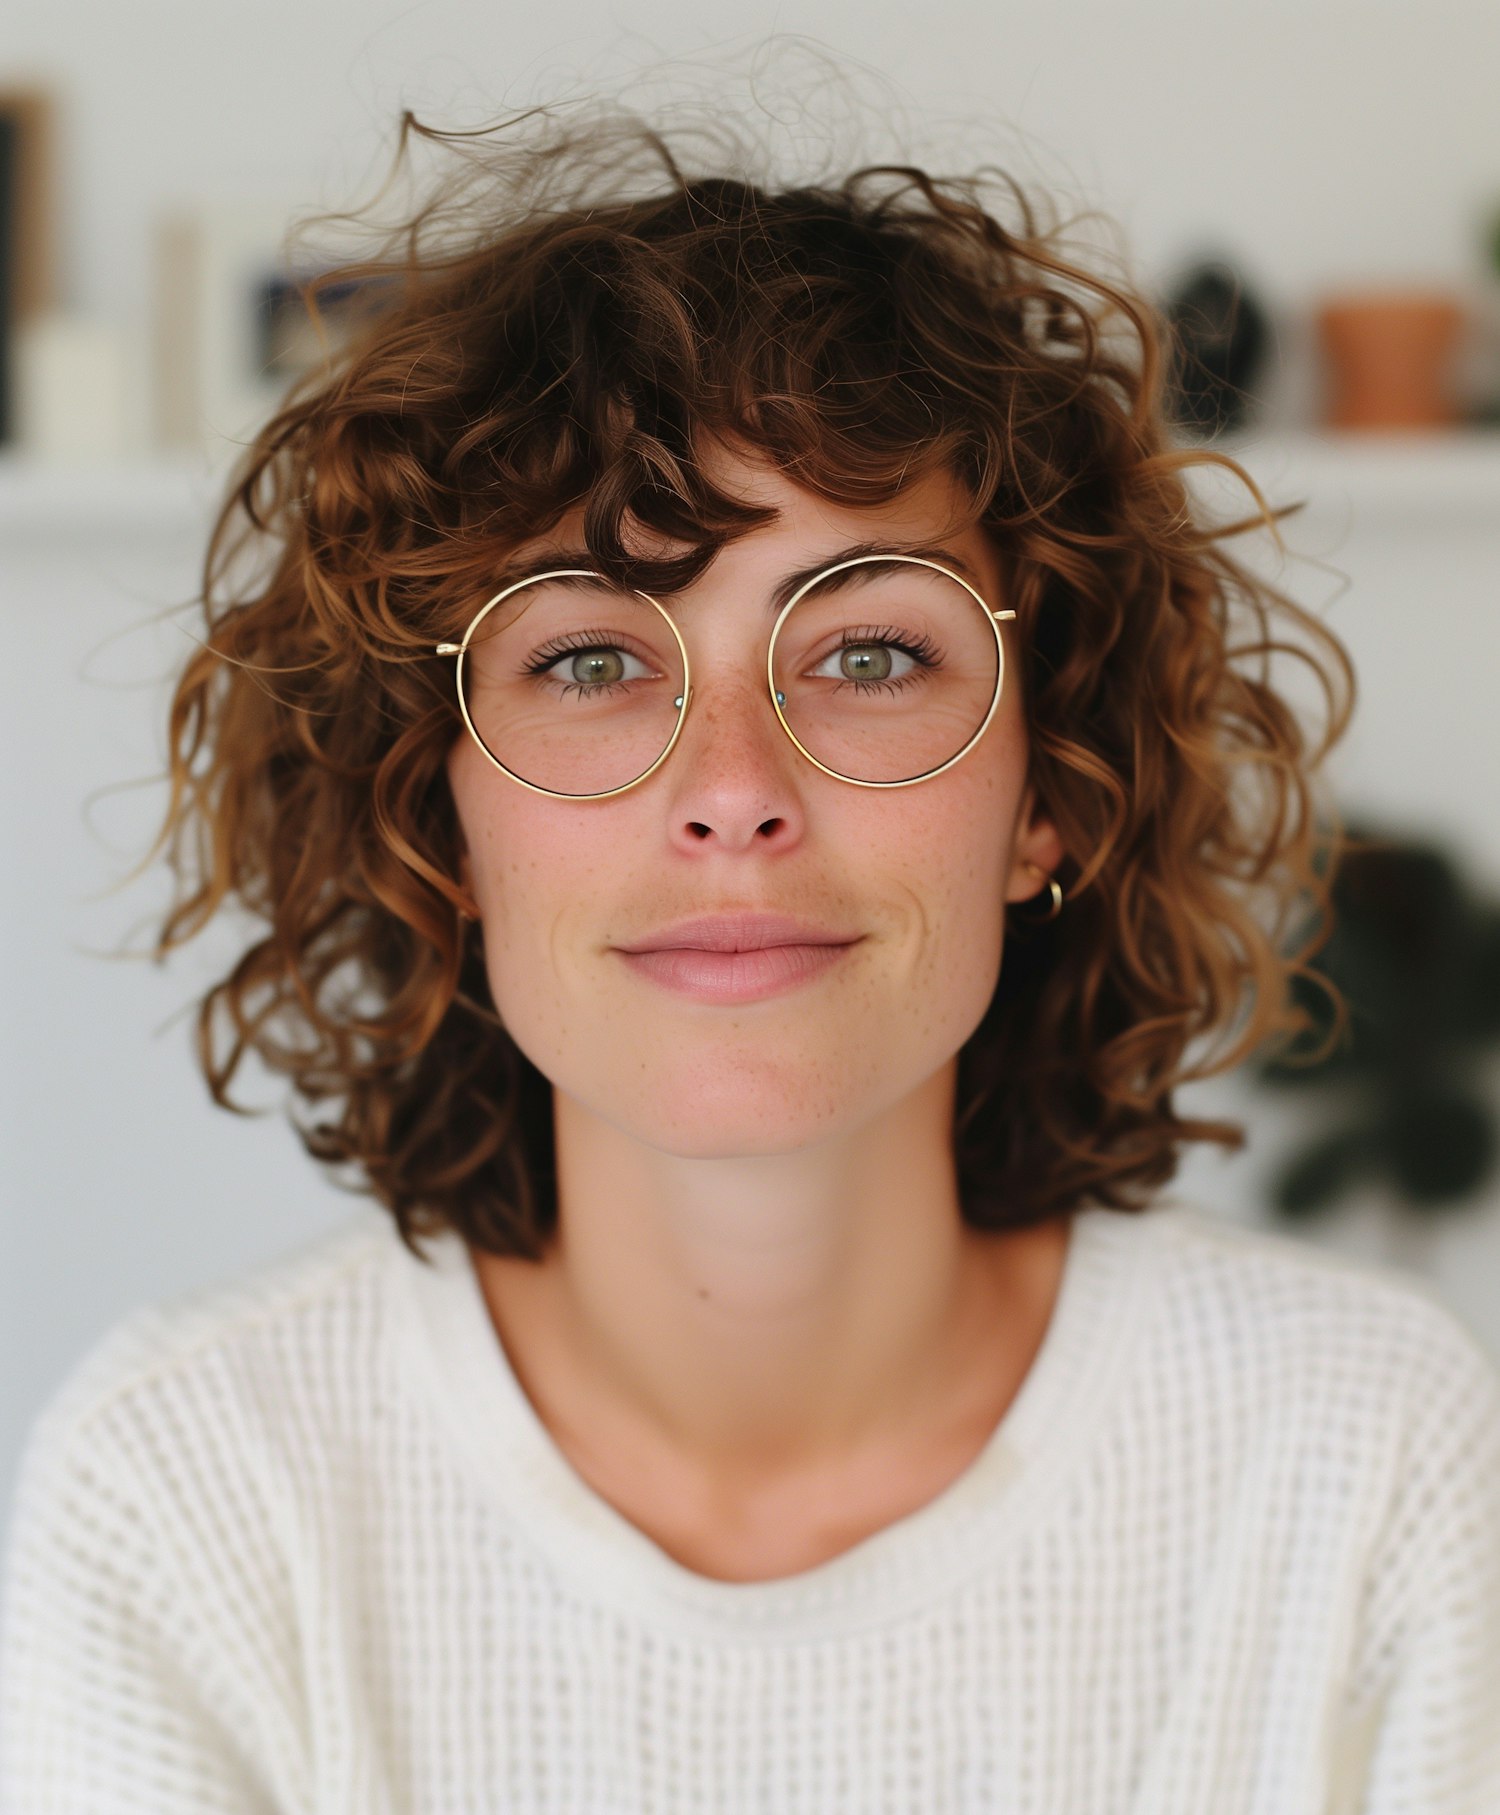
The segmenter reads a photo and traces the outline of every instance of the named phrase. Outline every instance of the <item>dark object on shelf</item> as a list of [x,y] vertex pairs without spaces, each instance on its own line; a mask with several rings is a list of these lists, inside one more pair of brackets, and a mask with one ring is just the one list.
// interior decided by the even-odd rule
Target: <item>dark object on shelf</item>
[[1263,1084],[1328,1090],[1325,1131],[1285,1163],[1274,1186],[1273,1207],[1285,1217],[1302,1219],[1329,1208],[1362,1178],[1388,1181],[1414,1212],[1429,1214],[1471,1198],[1495,1167],[1498,1119],[1479,1076],[1484,1049],[1500,1041],[1500,906],[1472,899],[1449,856],[1434,844],[1393,839],[1349,825],[1350,848],[1337,868],[1332,895],[1335,929],[1314,960],[1315,968],[1339,989],[1349,1005],[1349,1024],[1329,1056],[1311,1065],[1306,1062],[1327,1040],[1334,1012],[1327,994],[1296,977],[1292,996],[1313,1025],[1255,1072]]
[[1243,428],[1256,401],[1249,388],[1260,370],[1269,337],[1269,319],[1232,265],[1222,258],[1191,266],[1167,297],[1164,310],[1172,335],[1165,401],[1170,417],[1193,434],[1208,438]]
[[54,226],[50,188],[54,105],[50,92],[39,88],[0,86],[0,443],[10,441],[15,433],[15,349],[18,330],[55,305],[57,295]]

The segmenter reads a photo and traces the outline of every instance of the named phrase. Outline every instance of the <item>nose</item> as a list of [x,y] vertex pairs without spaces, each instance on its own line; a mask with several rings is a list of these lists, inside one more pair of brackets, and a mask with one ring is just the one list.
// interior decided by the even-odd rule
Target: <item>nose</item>
[[733,673],[694,674],[680,735],[663,769],[673,842],[696,850],[709,842],[731,850],[790,846],[801,836],[804,820],[800,768],[807,767],[784,732],[774,710],[763,664]]
[[717,770],[743,771],[747,767],[792,771],[785,759],[801,760],[772,705],[772,691],[766,679],[765,661],[728,675],[697,670],[688,683],[682,730],[668,760],[684,768],[701,768],[705,763]]

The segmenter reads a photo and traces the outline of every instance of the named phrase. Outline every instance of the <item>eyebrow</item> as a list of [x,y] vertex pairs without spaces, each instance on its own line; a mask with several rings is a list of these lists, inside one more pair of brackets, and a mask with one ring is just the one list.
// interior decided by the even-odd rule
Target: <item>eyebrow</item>
[[[982,592],[982,579],[969,561],[952,549],[927,543],[868,541],[849,545],[783,576],[768,599],[768,612],[778,614],[798,589],[831,566],[873,555],[907,555],[949,566],[963,574]],[[499,591],[530,576],[556,568],[597,570],[594,557],[587,549],[569,548],[544,551],[505,563],[494,581]],[[860,576],[855,571],[838,578],[845,583],[857,583]]]

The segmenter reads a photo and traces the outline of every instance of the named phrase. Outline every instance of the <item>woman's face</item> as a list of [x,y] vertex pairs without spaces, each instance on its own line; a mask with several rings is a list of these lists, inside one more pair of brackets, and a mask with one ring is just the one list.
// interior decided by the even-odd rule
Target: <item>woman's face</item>
[[[692,586],[664,600],[688,648],[694,699],[672,753],[647,780],[609,799],[569,801],[530,792],[493,767],[465,730],[446,764],[466,849],[462,877],[480,908],[486,967],[495,1006],[520,1048],[553,1084],[600,1118],[652,1147],[691,1158],[787,1152],[852,1130],[904,1098],[951,1060],[982,1018],[999,976],[1006,900],[1032,897],[1043,883],[1021,860],[1054,869],[1061,850],[1048,822],[1023,818],[1027,753],[1013,622],[1005,622],[1006,680],[996,712],[980,740],[955,767],[910,788],[861,788],[820,772],[788,740],[771,707],[764,670],[773,592],[786,575],[864,542],[941,545],[978,574],[977,590],[1000,609],[999,569],[982,529],[961,523],[965,498],[945,476],[914,483],[893,504],[859,509],[829,504],[796,487],[772,467],[719,450],[713,476],[733,493],[777,507],[778,518],[727,546]],[[849,941],[800,978],[747,1000],[704,999],[671,981],[676,958],[637,960],[624,951],[673,922],[736,910],[799,916]],[[554,551],[581,544],[581,514],[521,551],[542,567]]]

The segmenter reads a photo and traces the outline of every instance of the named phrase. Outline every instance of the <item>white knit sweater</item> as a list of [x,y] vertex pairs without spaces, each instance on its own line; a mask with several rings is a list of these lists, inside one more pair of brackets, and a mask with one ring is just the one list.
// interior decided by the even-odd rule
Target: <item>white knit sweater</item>
[[577,1476],[525,1397],[490,1324],[467,1249],[445,1236],[419,1265],[376,1211],[246,1279],[123,1319],[76,1364],[33,1428],[8,1538],[0,1628],[0,1807],[6,1815],[270,1815],[694,1812],[1076,1815],[1496,1815],[1500,1808],[1500,1376],[1461,1323],[1417,1280],[1166,1201],[1144,1214],[1089,1208],[1077,1214],[1059,1301],[1033,1368],[981,1456],[936,1499],[832,1560],[787,1579],[732,1584],[681,1567]]

